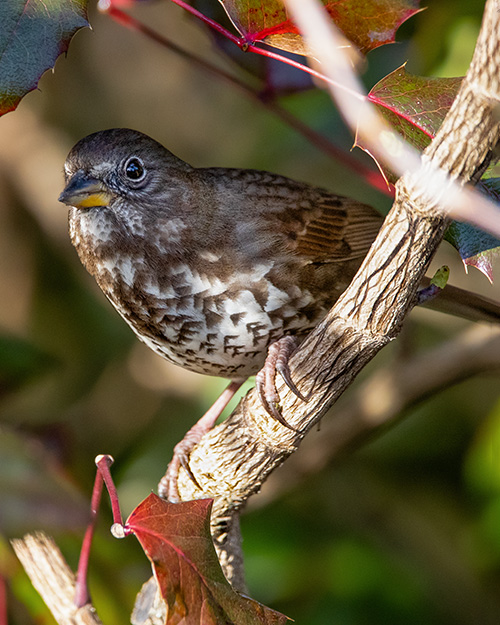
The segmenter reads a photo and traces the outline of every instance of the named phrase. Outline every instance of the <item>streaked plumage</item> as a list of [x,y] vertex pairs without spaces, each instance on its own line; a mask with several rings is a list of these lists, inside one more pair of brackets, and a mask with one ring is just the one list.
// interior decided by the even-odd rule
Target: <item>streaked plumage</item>
[[[70,205],[70,237],[85,267],[96,278],[100,288],[142,341],[168,360],[196,372],[241,380],[261,369],[270,343],[289,333],[300,337],[316,325],[348,284],[380,228],[381,218],[370,206],[271,173],[249,170],[192,168],[145,135],[131,130],[117,129],[95,133],[79,142],[70,153],[65,166],[67,186],[60,199]],[[141,180],[130,179],[125,172],[127,162],[136,176],[131,159],[136,159],[146,172]]]

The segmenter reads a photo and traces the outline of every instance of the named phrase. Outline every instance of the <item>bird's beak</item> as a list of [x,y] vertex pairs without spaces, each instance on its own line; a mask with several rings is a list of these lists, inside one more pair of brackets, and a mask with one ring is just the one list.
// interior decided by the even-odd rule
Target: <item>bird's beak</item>
[[86,208],[108,206],[113,196],[103,183],[96,179],[89,177],[82,171],[77,171],[69,180],[66,186],[58,199],[64,204],[78,208]]

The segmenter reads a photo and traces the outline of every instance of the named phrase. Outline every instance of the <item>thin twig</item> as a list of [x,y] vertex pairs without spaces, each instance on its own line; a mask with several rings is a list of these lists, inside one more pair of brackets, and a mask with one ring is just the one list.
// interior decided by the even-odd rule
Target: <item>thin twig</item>
[[[182,0],[170,0],[175,4],[181,7],[236,45],[245,52],[252,52],[268,58],[280,61],[304,72],[326,83],[332,83],[332,78],[304,64],[293,60],[278,53],[259,47],[254,44],[255,38],[247,35],[239,37],[229,31],[217,22],[209,18],[193,7]],[[333,85],[340,89],[349,89],[349,87],[337,82],[333,80]],[[360,97],[359,95],[356,91],[352,91],[350,95],[355,98]],[[111,2],[112,5],[112,0],[105,0],[105,2]],[[346,43],[344,38],[341,45]],[[365,96],[360,96],[363,100]]]
[[252,100],[274,114],[290,127],[307,139],[310,143],[354,172],[374,188],[386,195],[393,196],[393,191],[387,184],[378,170],[371,169],[342,149],[335,145],[332,141],[303,122],[274,100],[267,97],[265,93],[256,89],[236,76],[215,65],[209,61],[181,47],[114,5],[110,4],[101,9],[121,25],[141,33],[159,44],[175,53],[190,63],[199,68],[210,73],[241,91]]

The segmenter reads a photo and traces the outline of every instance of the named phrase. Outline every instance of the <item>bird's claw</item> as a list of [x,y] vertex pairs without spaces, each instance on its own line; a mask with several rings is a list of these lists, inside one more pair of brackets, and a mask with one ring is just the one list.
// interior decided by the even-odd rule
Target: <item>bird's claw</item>
[[288,362],[298,343],[296,338],[292,336],[285,336],[271,344],[269,348],[267,357],[263,367],[258,373],[256,377],[256,385],[260,400],[265,410],[276,420],[284,426],[291,430],[296,431],[284,418],[281,412],[278,394],[275,387],[276,373],[279,373],[290,390],[301,400],[307,402],[310,397],[303,395],[292,380]]
[[211,430],[220,415],[244,381],[232,381],[211,407],[186,434],[182,440],[174,447],[173,456],[165,474],[160,481],[158,488],[158,494],[163,498],[173,502],[178,502],[180,498],[177,484],[179,475],[179,471],[182,466],[193,483],[199,490],[203,490],[191,469],[189,463],[190,456],[192,451],[206,433]]
[[184,468],[189,477],[196,487],[201,490],[201,488],[189,465],[189,458],[192,450],[201,437],[190,437],[187,436],[174,447],[172,459],[169,464],[166,472],[160,481],[158,488],[159,496],[173,503],[180,501],[177,483],[180,467]]

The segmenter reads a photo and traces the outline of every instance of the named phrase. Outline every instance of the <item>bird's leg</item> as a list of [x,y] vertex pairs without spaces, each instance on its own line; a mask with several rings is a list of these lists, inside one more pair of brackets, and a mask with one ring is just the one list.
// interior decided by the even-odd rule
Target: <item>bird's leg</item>
[[276,390],[275,383],[277,371],[281,375],[286,384],[295,395],[304,401],[308,401],[308,397],[305,397],[299,390],[291,378],[288,361],[299,344],[295,336],[285,336],[276,341],[269,346],[268,353],[264,365],[257,375],[256,380],[257,391],[263,406],[267,412],[281,424],[290,429],[294,430],[282,416],[279,406],[279,397]]
[[191,452],[201,439],[203,435],[213,428],[218,418],[245,380],[231,382],[209,409],[186,434],[182,440],[174,447],[173,456],[165,474],[158,484],[158,492],[159,496],[172,502],[179,502],[179,494],[177,485],[177,481],[180,467],[184,468],[195,485],[200,488],[198,483],[189,466],[189,457]]

